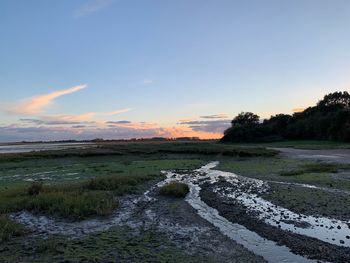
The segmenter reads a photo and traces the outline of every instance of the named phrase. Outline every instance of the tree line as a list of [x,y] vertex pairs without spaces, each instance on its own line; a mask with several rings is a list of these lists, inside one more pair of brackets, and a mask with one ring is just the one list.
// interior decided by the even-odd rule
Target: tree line
[[336,92],[325,95],[323,99],[318,102],[316,106],[309,107],[301,112],[294,113],[293,115],[279,114],[272,116],[268,119],[261,121],[258,115],[251,112],[243,112],[236,116],[231,122],[231,127],[226,130],[221,140],[223,142],[265,142],[283,140],[328,140],[350,142],[350,96],[348,92]]

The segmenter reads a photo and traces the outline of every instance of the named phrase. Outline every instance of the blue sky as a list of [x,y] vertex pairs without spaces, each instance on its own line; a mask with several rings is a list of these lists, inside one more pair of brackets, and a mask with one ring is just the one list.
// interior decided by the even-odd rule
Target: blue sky
[[[0,5],[0,110],[0,141],[26,140],[89,139],[97,137],[116,138],[163,136],[184,136],[197,135],[204,138],[218,137],[235,115],[242,111],[253,111],[263,118],[278,113],[292,113],[293,109],[313,105],[327,93],[340,90],[349,90],[350,78],[350,1],[326,0],[263,1],[205,0],[37,0],[33,1],[1,0]],[[51,98],[48,94],[59,94],[62,89],[64,94]]]

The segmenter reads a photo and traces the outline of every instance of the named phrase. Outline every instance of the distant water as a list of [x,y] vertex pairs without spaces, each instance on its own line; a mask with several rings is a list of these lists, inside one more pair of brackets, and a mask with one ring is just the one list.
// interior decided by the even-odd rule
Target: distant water
[[7,153],[20,153],[36,151],[55,150],[61,150],[71,148],[85,148],[93,146],[95,144],[89,143],[34,143],[32,144],[27,144],[5,145],[0,145],[0,154]]

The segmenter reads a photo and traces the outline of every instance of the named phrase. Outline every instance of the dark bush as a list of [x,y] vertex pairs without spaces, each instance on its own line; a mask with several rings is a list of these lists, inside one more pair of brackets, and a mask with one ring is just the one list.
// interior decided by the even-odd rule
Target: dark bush
[[187,184],[176,182],[172,182],[168,184],[163,186],[159,189],[159,193],[162,195],[166,196],[179,197],[185,197],[189,191],[189,188]]

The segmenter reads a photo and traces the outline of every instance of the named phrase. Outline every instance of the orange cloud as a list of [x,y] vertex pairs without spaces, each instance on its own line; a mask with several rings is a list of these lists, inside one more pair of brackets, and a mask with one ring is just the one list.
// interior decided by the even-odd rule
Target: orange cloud
[[295,113],[299,113],[304,111],[306,109],[304,108],[295,108],[291,110]]
[[45,108],[51,104],[53,100],[61,96],[79,91],[87,87],[87,85],[79,85],[67,89],[61,90],[56,91],[48,94],[43,95],[39,95],[28,99],[23,100],[22,102],[16,103],[14,105],[7,108],[6,111],[9,112],[21,115],[34,115],[42,112]]

